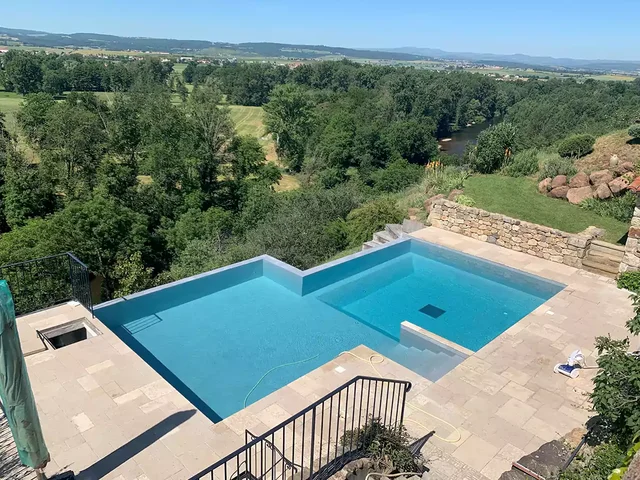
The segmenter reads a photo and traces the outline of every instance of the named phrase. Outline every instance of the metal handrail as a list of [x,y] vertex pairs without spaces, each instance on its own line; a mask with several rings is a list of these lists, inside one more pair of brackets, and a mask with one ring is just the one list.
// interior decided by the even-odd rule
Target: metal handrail
[[88,267],[71,252],[60,253],[21,262],[12,263],[0,266],[0,278],[6,279],[14,298],[15,311],[17,315],[22,315],[61,304],[70,300],[77,301],[93,314],[93,308]]
[[[318,463],[317,473],[329,464],[339,460],[338,445],[347,429],[349,420],[351,421],[350,431],[356,431],[356,412],[358,417],[357,427],[365,426],[370,419],[384,425],[397,427],[403,424],[406,395],[411,389],[411,383],[407,381],[365,376],[357,376],[316,401],[296,414],[259,436],[245,442],[244,446],[237,449],[189,479],[198,480],[206,477],[213,479],[215,470],[222,469],[224,473],[215,476],[224,480],[233,480],[245,475],[258,479],[264,479],[266,473],[271,472],[271,478],[276,479],[273,469],[284,457],[287,450],[291,449],[294,458],[287,458],[284,462],[301,468],[299,480],[313,479],[316,462]],[[296,448],[296,422],[302,423],[302,439],[298,445],[302,452],[299,464],[295,462]],[[331,442],[334,400],[337,396],[334,455],[331,461]],[[328,437],[326,446],[322,441],[325,430],[326,405],[329,401],[328,430]],[[271,469],[265,462],[263,444],[272,452]],[[353,451],[353,435],[347,451],[346,442],[342,444],[342,456]],[[293,442],[290,444],[286,442],[287,430],[289,426]],[[251,462],[252,455],[260,457],[259,474],[257,460],[255,465]],[[277,449],[275,437],[279,434],[281,438],[282,448]],[[322,457],[325,446],[327,451],[327,463],[322,466]],[[312,418],[307,433],[306,417],[310,413]],[[342,418],[345,429],[340,436],[339,427]],[[342,393],[345,393],[344,416],[342,410]],[[349,393],[353,386],[352,407],[349,401]],[[316,446],[316,431],[320,432],[320,442]],[[360,401],[358,409],[356,405],[360,383]],[[306,477],[304,463],[308,463],[308,475]],[[308,462],[304,454],[306,446],[309,456]],[[365,407],[365,382],[368,382]],[[373,400],[371,404],[372,383],[374,383]],[[247,470],[240,472],[240,466],[244,464]],[[275,460],[276,450],[282,458]],[[365,423],[360,424],[364,413]],[[349,409],[351,409],[351,418],[349,419]],[[383,399],[386,388],[386,399]],[[318,407],[322,407],[319,414]]]

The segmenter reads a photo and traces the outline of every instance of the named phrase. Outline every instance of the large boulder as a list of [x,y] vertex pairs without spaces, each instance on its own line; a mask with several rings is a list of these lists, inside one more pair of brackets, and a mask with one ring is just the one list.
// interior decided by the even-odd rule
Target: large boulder
[[608,185],[603,183],[604,184],[600,184],[596,189],[596,193],[595,191],[597,197],[602,200],[610,198],[612,195],[612,193]]
[[612,194],[616,195],[622,192],[627,189],[630,183],[628,179],[624,177],[618,177],[607,184]]
[[588,186],[590,185],[590,181],[589,177],[586,173],[582,172],[580,172],[571,178],[571,179],[569,183],[569,187],[572,188],[578,188]]
[[433,205],[437,200],[444,199],[446,198],[446,196],[442,194],[438,194],[438,195],[433,196],[426,200],[424,204],[425,209],[427,213],[430,213]]
[[553,179],[551,183],[551,189],[553,189],[562,186],[567,185],[567,177],[564,175],[558,175],[553,178]]
[[456,201],[457,197],[460,195],[464,194],[463,190],[455,189],[451,191],[448,196],[447,199],[451,201]]
[[555,188],[550,191],[547,195],[552,198],[566,199],[568,193],[570,189],[567,185],[563,185]]
[[569,189],[567,193],[567,199],[570,203],[575,204],[579,204],[584,200],[589,198],[593,198],[595,194],[593,189],[589,186],[584,187],[576,188]]
[[539,193],[545,194],[550,190],[551,186],[552,179],[550,178],[546,178],[541,181],[540,181],[538,185],[538,189]]
[[635,167],[633,163],[629,161],[628,161],[620,164],[619,164],[615,170],[615,173],[619,176],[629,172],[633,172],[635,171]]
[[608,183],[613,180],[612,173],[607,170],[594,171],[596,172],[591,173],[590,178],[591,183],[595,186],[597,186],[604,183]]

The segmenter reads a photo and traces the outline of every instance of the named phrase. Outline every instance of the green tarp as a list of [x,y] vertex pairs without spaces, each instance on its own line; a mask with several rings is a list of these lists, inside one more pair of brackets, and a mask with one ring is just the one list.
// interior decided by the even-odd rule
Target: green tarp
[[50,459],[48,450],[45,444],[20,342],[16,322],[13,299],[6,281],[0,279],[0,398],[22,463],[33,468],[43,467]]

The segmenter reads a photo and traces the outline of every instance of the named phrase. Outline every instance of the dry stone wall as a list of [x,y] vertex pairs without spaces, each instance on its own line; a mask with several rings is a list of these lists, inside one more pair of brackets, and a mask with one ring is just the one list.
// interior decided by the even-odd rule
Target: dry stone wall
[[442,199],[434,202],[428,218],[432,226],[464,235],[483,241],[499,245],[503,247],[578,268],[582,268],[582,261],[591,242],[593,236],[582,234],[571,234],[555,229],[514,219],[501,214],[492,213],[476,208],[464,206],[447,200]]
[[625,252],[621,263],[619,269],[621,273],[628,271],[636,271],[640,270],[640,197],[638,197],[636,201],[636,207],[635,207],[625,246]]

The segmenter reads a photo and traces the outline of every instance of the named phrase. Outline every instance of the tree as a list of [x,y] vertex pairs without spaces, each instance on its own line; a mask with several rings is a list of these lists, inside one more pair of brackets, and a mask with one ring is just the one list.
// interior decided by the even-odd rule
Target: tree
[[17,114],[18,123],[22,131],[31,143],[37,146],[40,144],[44,136],[45,127],[47,118],[51,109],[55,107],[56,103],[53,97],[47,93],[35,93],[26,96],[22,107]]
[[68,80],[66,72],[57,70],[46,70],[43,77],[42,86],[42,91],[54,96],[61,96],[69,87]]
[[129,256],[118,259],[114,267],[114,279],[117,283],[117,288],[112,295],[115,297],[123,297],[148,288],[152,285],[152,277],[153,269],[145,267],[140,252],[135,252]]
[[384,192],[398,192],[411,185],[419,182],[424,173],[424,167],[417,165],[411,164],[404,159],[397,159],[389,164],[386,168],[375,171],[372,175],[374,186],[377,190]]
[[628,134],[635,140],[640,139],[640,123],[636,123],[636,124],[630,126],[628,130]]
[[182,80],[178,78],[176,81],[176,92],[179,96],[182,102],[186,102],[189,94],[188,90],[185,84]]
[[230,234],[233,224],[233,217],[231,212],[215,207],[204,211],[194,209],[190,210],[181,216],[172,228],[166,232],[167,244],[173,251],[178,253],[185,249],[188,243],[196,239],[206,239],[221,245],[224,239]]
[[218,185],[218,177],[220,165],[226,162],[226,151],[225,147],[234,134],[234,125],[228,108],[221,105],[223,97],[218,85],[213,79],[208,79],[206,84],[196,87],[189,98],[188,109],[190,122],[196,137],[198,153],[192,164],[195,170],[198,188],[205,196],[206,206],[212,205],[212,196]]
[[30,218],[43,217],[54,212],[58,202],[54,192],[54,183],[43,175],[38,165],[27,162],[24,156],[12,146],[8,150],[7,162],[4,172],[4,187],[3,191],[4,199],[4,215],[9,226],[15,228],[24,225]]
[[424,119],[420,121],[414,120],[395,122],[390,126],[387,136],[390,146],[403,158],[407,160],[411,163],[426,164],[438,154],[438,145],[434,135],[435,129],[435,125],[428,119]]
[[5,87],[23,95],[38,92],[41,88],[43,77],[43,72],[37,56],[34,54],[10,50],[5,56]]
[[60,188],[68,200],[88,195],[91,189],[95,185],[96,173],[105,148],[106,135],[104,129],[104,125],[100,117],[83,106],[69,100],[56,104],[48,110],[40,144],[43,164],[58,180]]
[[276,150],[279,156],[291,169],[299,171],[304,159],[304,154],[306,142],[311,132],[313,119],[313,104],[303,89],[296,85],[286,84],[275,87],[271,94],[269,103],[264,105],[265,117],[265,124],[268,133],[274,135],[276,143]]

